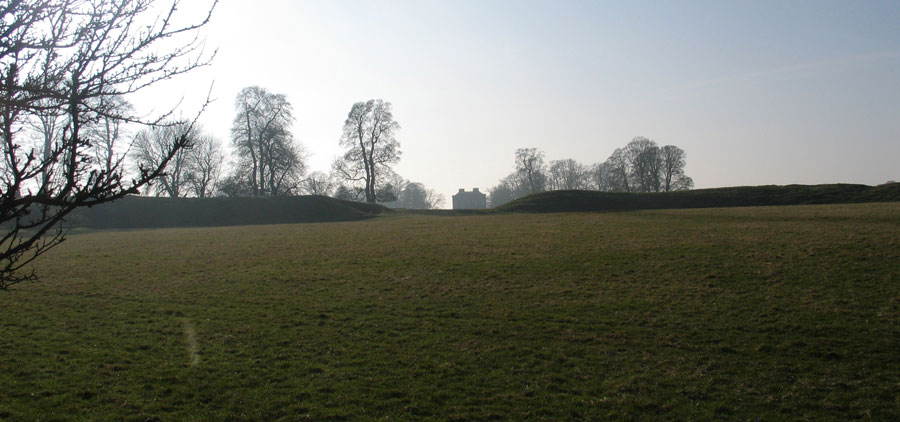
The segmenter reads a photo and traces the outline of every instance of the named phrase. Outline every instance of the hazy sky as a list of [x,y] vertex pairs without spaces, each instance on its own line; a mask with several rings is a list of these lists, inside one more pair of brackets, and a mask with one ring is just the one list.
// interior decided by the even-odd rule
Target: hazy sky
[[[228,144],[235,96],[242,87],[256,85],[288,96],[298,118],[293,132],[309,153],[310,170],[328,171],[333,158],[340,154],[338,143],[344,119],[353,103],[379,97],[393,103],[403,155],[396,169],[405,178],[426,184],[449,198],[459,187],[488,189],[512,171],[515,148],[536,147],[546,152],[546,160],[572,158],[587,164],[600,162],[637,135],[683,148],[688,154],[687,172],[698,188],[739,185],[842,182],[878,184],[900,176],[900,1],[881,1],[498,1],[222,0],[206,33],[208,47],[220,49],[213,66],[147,95],[172,100],[184,95],[187,108],[215,82],[213,96],[217,100],[203,116],[204,126]],[[204,1],[190,0],[183,7],[192,14]]]

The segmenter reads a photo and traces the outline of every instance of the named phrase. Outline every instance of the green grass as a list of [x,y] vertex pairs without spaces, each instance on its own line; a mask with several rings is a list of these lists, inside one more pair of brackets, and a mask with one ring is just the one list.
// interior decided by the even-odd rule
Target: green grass
[[[1,295],[0,419],[7,420],[484,420],[900,420],[900,203],[879,204],[650,211],[619,213],[478,215],[459,217],[400,215],[343,223],[92,232],[74,235],[38,264],[45,279]],[[193,327],[200,360],[193,366],[185,327]]]

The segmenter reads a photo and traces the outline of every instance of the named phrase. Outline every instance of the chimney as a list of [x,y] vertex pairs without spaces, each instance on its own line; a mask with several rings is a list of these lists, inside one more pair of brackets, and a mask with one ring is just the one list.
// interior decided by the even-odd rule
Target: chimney
[[473,192],[477,193],[479,192],[479,188],[475,187],[477,188],[473,188]]

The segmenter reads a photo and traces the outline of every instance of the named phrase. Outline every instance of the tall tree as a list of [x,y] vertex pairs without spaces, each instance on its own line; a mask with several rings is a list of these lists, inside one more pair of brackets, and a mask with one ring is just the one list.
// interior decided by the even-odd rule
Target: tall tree
[[[98,141],[89,134],[88,128],[107,118],[117,122],[156,124],[168,114],[147,118],[133,115],[130,111],[103,107],[104,99],[123,98],[207,64],[211,56],[204,54],[197,32],[210,18],[215,0],[208,14],[195,24],[177,25],[177,1],[173,1],[158,17],[149,16],[155,9],[153,0],[12,0],[0,4],[0,141],[3,157],[0,161],[0,283],[0,290],[37,277],[33,270],[25,270],[34,259],[65,239],[63,221],[74,209],[104,203],[135,193],[161,174],[171,159],[190,142],[186,136],[172,139],[165,158],[155,166],[139,168],[135,177],[126,178],[122,164],[98,165],[92,151]],[[36,152],[25,127],[29,121],[45,117],[48,126],[61,125],[43,133]]]
[[635,190],[641,192],[656,192],[660,190],[660,181],[661,159],[659,148],[655,142],[645,137],[635,137],[632,141],[628,143],[624,149],[625,158],[630,166],[631,176],[635,183],[632,187]]
[[303,192],[309,195],[318,195],[329,196],[334,189],[333,184],[333,180],[330,175],[320,171],[314,171],[303,181]]
[[344,155],[333,163],[333,173],[349,184],[362,184],[366,202],[374,203],[378,200],[377,191],[378,185],[391,171],[391,166],[399,161],[401,153],[400,145],[395,136],[400,126],[394,119],[391,108],[391,103],[379,99],[353,104],[344,124],[340,145],[345,148]]
[[188,160],[191,150],[184,148],[179,149],[174,155],[169,155],[169,147],[176,139],[186,139],[191,145],[196,137],[196,131],[189,122],[177,122],[156,126],[140,131],[135,137],[132,150],[132,154],[138,168],[152,168],[160,166],[164,161],[168,161],[165,172],[161,174],[152,187],[157,196],[167,196],[175,198],[188,195]]
[[412,182],[407,182],[398,196],[397,207],[408,209],[435,209],[442,205],[444,201],[444,196],[431,189],[427,189],[422,183]]
[[526,189],[527,194],[531,194],[544,191],[546,187],[547,176],[544,161],[544,153],[534,148],[521,148],[516,150],[515,156],[516,174],[519,179],[519,184]]
[[285,95],[271,93],[265,89],[257,86],[243,88],[237,96],[235,105],[237,113],[232,126],[232,141],[239,158],[237,168],[232,180],[237,183],[246,185],[239,190],[254,196],[273,196],[297,194],[305,172],[305,165],[300,147],[295,144],[290,129],[294,121],[292,108]]
[[691,179],[685,176],[684,172],[684,168],[686,164],[686,153],[680,148],[673,145],[666,145],[660,149],[661,161],[661,171],[662,187],[663,191],[682,190],[689,189],[693,186],[693,182],[687,183],[685,179]]
[[590,173],[586,167],[572,159],[564,159],[562,160],[554,160],[550,162],[548,176],[548,185],[551,190],[575,190],[588,188]]
[[593,168],[594,188],[605,191],[642,192],[653,192],[677,190],[685,190],[693,188],[693,180],[684,174],[684,168],[686,163],[684,151],[676,146],[668,145],[661,148],[653,141],[642,137],[636,137],[623,148],[618,149],[604,162]]
[[96,163],[103,169],[107,171],[121,165],[125,157],[122,147],[123,140],[127,136],[126,131],[127,122],[108,116],[112,114],[124,114],[133,112],[133,107],[123,97],[110,97],[108,98],[100,98],[95,106],[106,112],[99,120],[86,128],[88,135],[95,140],[93,147]]
[[[62,134],[62,131],[65,125],[64,119],[66,113],[54,106],[55,102],[48,99],[37,100],[37,104],[29,118],[33,130],[36,132],[38,145],[41,151],[40,160],[52,160],[54,152],[54,145]],[[50,173],[51,169],[47,166],[42,169],[41,184],[45,184],[49,182]]]
[[193,195],[200,198],[209,197],[217,190],[224,160],[224,155],[221,142],[211,135],[201,133],[194,138],[194,144],[187,157],[187,183]]
[[633,191],[632,186],[635,184],[629,179],[632,172],[629,167],[629,163],[623,148],[617,148],[610,156],[605,163],[608,167],[608,181],[609,191],[618,192],[629,192]]
[[607,192],[615,190],[613,184],[613,169],[611,164],[607,161],[595,164],[591,168],[589,176],[591,189]]

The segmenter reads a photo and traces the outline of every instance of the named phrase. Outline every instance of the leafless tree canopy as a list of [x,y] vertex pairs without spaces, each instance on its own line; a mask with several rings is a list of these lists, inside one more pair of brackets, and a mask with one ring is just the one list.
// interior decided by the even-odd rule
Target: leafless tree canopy
[[684,174],[684,168],[686,164],[686,153],[680,148],[673,145],[666,145],[660,149],[661,163],[661,185],[663,191],[682,190],[690,189],[693,185],[692,180]]
[[237,113],[232,126],[232,142],[238,154],[239,160],[235,173],[230,176],[223,188],[228,195],[271,196],[298,194],[306,168],[301,149],[294,141],[291,129],[294,120],[292,107],[285,95],[272,93],[262,87],[254,86],[245,88],[237,95],[235,106]]
[[547,179],[543,153],[535,148],[521,148],[516,150],[515,157],[516,169],[515,173],[519,180],[519,185],[527,189],[527,194],[531,194],[544,191],[546,188],[546,183]]
[[390,172],[390,166],[398,162],[401,154],[399,149],[400,145],[395,136],[400,127],[393,117],[390,102],[385,102],[379,99],[354,104],[345,121],[340,145],[346,149],[343,156],[333,163],[333,173],[346,184],[345,190],[349,193],[353,186],[362,185],[366,202],[373,203],[378,200],[377,186]]
[[[102,169],[109,171],[114,168],[122,167],[127,151],[122,149],[128,148],[125,141],[128,137],[127,122],[108,116],[102,116],[97,122],[87,127],[88,134],[94,141],[93,149],[96,162]],[[116,114],[129,114],[133,112],[133,106],[120,97],[105,97],[100,99],[99,107],[105,110],[114,110]],[[44,139],[53,139],[53,136],[45,136]]]
[[630,192],[635,184],[630,180],[631,176],[631,172],[625,150],[621,148],[617,148],[611,155],[605,163],[607,164],[610,172],[607,186],[609,191],[626,192]]
[[332,177],[330,175],[320,171],[314,171],[308,175],[308,176],[303,182],[303,192],[310,195],[317,195],[330,196],[334,190],[334,185]]
[[135,137],[133,147],[133,158],[139,168],[148,168],[157,167],[167,160],[166,171],[158,177],[152,187],[157,196],[167,196],[175,198],[187,195],[187,177],[188,157],[191,150],[183,147],[170,157],[169,148],[174,139],[186,139],[192,145],[195,131],[188,122],[180,122],[174,124],[164,125],[147,128],[139,132]]
[[490,189],[488,199],[492,208],[520,197],[546,190],[548,183],[548,171],[544,161],[544,153],[535,148],[520,148],[515,151],[515,170],[510,174],[500,181],[498,185]]
[[660,192],[678,190],[685,190],[693,188],[693,180],[685,175],[686,155],[682,149],[672,145],[660,147],[652,140],[642,137],[636,137],[623,148],[616,149],[607,160],[594,166],[592,172],[593,188],[603,191],[630,192]]
[[201,198],[209,197],[217,190],[224,161],[224,155],[221,142],[211,135],[200,132],[197,136],[193,137],[193,145],[187,157],[187,184],[193,196]]
[[590,183],[590,177],[589,170],[583,165],[572,159],[565,159],[563,160],[555,160],[550,162],[548,178],[548,187],[552,190],[570,190],[587,189]]
[[221,142],[205,132],[200,125],[183,122],[175,123],[148,128],[141,131],[135,136],[131,150],[132,159],[139,168],[156,166],[168,157],[168,147],[174,139],[184,137],[188,139],[191,148],[183,148],[170,158],[165,173],[155,180],[152,185],[153,191],[157,196],[180,197],[192,196],[201,198],[211,196],[217,187],[224,158]]
[[442,195],[431,189],[427,189],[422,183],[412,182],[408,182],[399,194],[396,207],[408,209],[435,209],[441,206],[445,200]]
[[207,23],[216,4],[213,0],[208,14],[197,23],[184,26],[173,25],[178,1],[173,2],[153,19],[153,0],[10,0],[0,4],[0,142],[3,146],[0,166],[0,224],[4,228],[0,240],[0,290],[36,277],[29,265],[35,258],[64,240],[63,220],[73,209],[111,201],[134,193],[164,172],[166,166],[189,141],[186,137],[175,137],[166,147],[167,154],[157,165],[140,167],[134,177],[128,181],[121,161],[113,154],[97,155],[97,149],[115,150],[103,144],[117,138],[121,123],[158,125],[168,114],[140,119],[130,108],[122,106],[131,94],[207,64],[213,55],[203,52],[198,30]]
[[614,160],[621,173],[627,172],[627,180],[631,183],[626,183],[615,190],[642,192],[655,192],[692,189],[693,181],[684,174],[684,167],[686,163],[684,151],[676,146],[668,145],[661,148],[653,141],[643,137],[636,137],[621,151],[621,157],[610,157],[610,160]]

